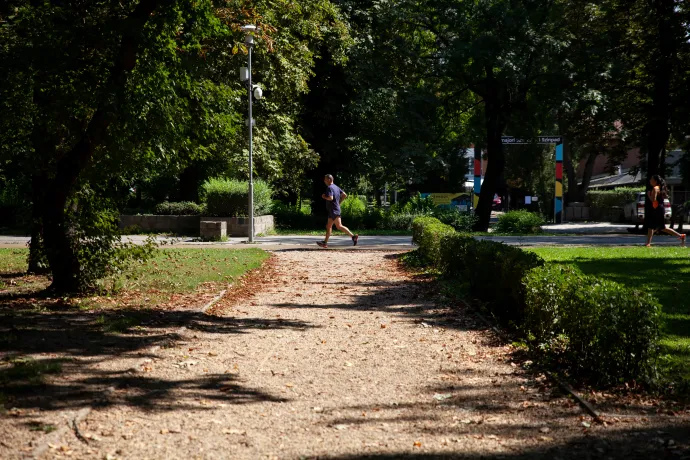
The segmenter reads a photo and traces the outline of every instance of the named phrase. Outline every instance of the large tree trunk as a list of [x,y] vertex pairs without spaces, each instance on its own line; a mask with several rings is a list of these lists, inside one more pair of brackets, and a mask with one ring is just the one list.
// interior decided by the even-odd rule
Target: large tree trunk
[[[671,84],[673,64],[673,57],[675,46],[671,22],[674,11],[673,3],[665,0],[654,0],[654,10],[656,17],[656,28],[658,44],[658,51],[650,63],[649,71],[653,76],[653,99],[651,111],[648,115],[648,122],[645,127],[646,135],[647,174],[646,181],[646,187],[647,191],[651,190],[650,180],[652,176],[664,174],[661,168],[661,159],[664,154],[669,137],[669,127],[671,94]],[[645,221],[644,228],[647,229],[647,217],[651,215],[653,207],[648,195],[646,193],[645,208]]]
[[44,199],[43,192],[43,188],[45,184],[45,178],[43,174],[39,173],[32,176],[32,200],[30,234],[31,238],[29,248],[28,273],[35,274],[44,274],[50,272],[45,255],[45,249],[43,241],[42,208],[42,204]]
[[505,167],[505,157],[501,138],[508,118],[505,108],[501,106],[499,91],[495,86],[488,86],[485,101],[485,109],[487,144],[487,155],[488,159],[486,172],[482,186],[478,204],[475,213],[478,219],[474,230],[481,231],[487,231],[489,227],[494,194],[495,194]]
[[91,119],[83,136],[75,146],[58,161],[54,179],[48,184],[42,210],[43,234],[47,256],[53,276],[52,290],[59,292],[76,292],[82,288],[80,266],[74,246],[79,242],[73,242],[66,210],[66,206],[80,175],[90,162],[96,149],[104,143],[108,128],[116,117],[113,101],[121,99],[129,73],[135,66],[144,27],[159,3],[157,0],[141,0],[127,19],[123,28],[124,32],[117,58],[109,73],[109,78],[101,98],[101,102]]

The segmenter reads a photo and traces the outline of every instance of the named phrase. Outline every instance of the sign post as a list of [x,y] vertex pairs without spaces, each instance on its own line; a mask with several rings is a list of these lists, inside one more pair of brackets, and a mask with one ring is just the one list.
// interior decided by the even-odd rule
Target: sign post
[[[562,223],[563,205],[563,136],[541,136],[531,139],[527,139],[510,136],[502,136],[502,144],[507,145],[542,144],[556,144],[556,150],[555,155],[556,159],[555,174],[555,189],[554,212],[554,223],[558,224]],[[476,175],[475,177],[475,188],[476,186]]]

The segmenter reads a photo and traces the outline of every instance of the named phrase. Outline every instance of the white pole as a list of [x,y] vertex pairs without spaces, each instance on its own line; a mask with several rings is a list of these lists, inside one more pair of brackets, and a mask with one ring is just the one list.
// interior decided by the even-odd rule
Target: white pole
[[249,227],[249,234],[248,243],[254,243],[254,222],[253,199],[253,125],[252,102],[252,70],[251,63],[253,43],[249,43],[248,50],[248,77],[249,113],[249,176],[248,199]]

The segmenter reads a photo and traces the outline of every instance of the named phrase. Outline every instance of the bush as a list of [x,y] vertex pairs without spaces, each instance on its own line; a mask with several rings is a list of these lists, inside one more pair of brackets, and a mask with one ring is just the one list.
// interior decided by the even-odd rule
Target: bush
[[627,204],[635,201],[638,193],[644,191],[644,187],[624,187],[611,190],[593,190],[588,192],[586,196],[586,202],[592,207],[601,209],[622,208]]
[[437,208],[430,214],[439,219],[443,223],[452,226],[456,231],[468,233],[472,231],[477,219],[475,215],[467,212],[461,212],[456,209],[447,209]]
[[279,201],[275,201],[271,211],[275,220],[276,227],[282,229],[310,229],[321,228],[325,226],[325,220],[320,216],[315,216],[311,215],[311,208],[307,205],[303,205],[301,209],[296,206],[283,203]]
[[155,215],[200,215],[204,213],[204,207],[193,202],[164,202],[157,205],[155,209]]
[[367,203],[356,196],[348,196],[341,204],[341,213],[343,219],[354,224],[360,224],[360,226],[367,209]]
[[432,265],[438,265],[440,259],[441,241],[443,237],[455,233],[455,230],[451,227],[442,223],[437,219],[432,217],[422,217],[414,220],[413,225],[413,241],[419,245],[419,252],[423,259],[427,261]]
[[524,210],[520,210],[516,211],[510,211],[500,216],[496,227],[496,231],[502,233],[514,233],[529,234],[541,232],[541,227],[545,222],[543,218],[537,214]]
[[[204,183],[202,187],[203,192],[202,194],[206,204],[207,212],[210,216],[233,217],[248,216],[248,182],[228,179],[210,179]],[[270,214],[272,207],[272,196],[273,192],[270,186],[265,182],[257,179],[254,183],[254,215],[258,216]]]
[[615,283],[584,275],[571,268],[544,266],[544,260],[536,254],[497,242],[477,240],[470,236],[453,231],[450,227],[431,217],[416,218],[413,224],[413,241],[419,245],[415,261],[439,269],[446,275],[466,282],[472,295],[486,304],[501,322],[512,322],[527,338],[531,349],[549,364],[576,376],[585,377],[596,383],[608,385],[624,381],[649,379],[655,375],[661,326],[660,306],[650,295]]
[[472,294],[486,303],[496,317],[504,323],[513,321],[519,323],[523,316],[525,307],[524,290],[521,282],[526,273],[532,269],[543,265],[544,261],[534,253],[524,251],[519,248],[496,242],[475,240],[465,248],[465,261],[466,267],[464,272]]
[[440,257],[438,265],[440,270],[444,273],[445,276],[451,276],[466,279],[467,275],[465,272],[468,267],[466,262],[467,258],[467,253],[468,247],[476,241],[471,235],[460,233],[454,233],[443,237],[441,241],[441,246]]
[[653,297],[640,291],[627,288],[619,284],[584,275],[570,268],[548,266],[532,270],[523,280],[526,306],[524,328],[534,348],[553,365],[565,368],[572,374],[587,377],[599,384],[614,384],[622,381],[647,380],[654,377],[658,353],[658,343],[660,336],[661,308]]

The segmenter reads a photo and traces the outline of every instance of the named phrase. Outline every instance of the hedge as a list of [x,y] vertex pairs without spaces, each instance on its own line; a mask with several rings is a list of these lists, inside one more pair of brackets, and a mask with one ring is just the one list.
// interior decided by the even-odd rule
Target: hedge
[[644,188],[624,187],[611,190],[591,190],[586,195],[586,202],[592,207],[601,209],[620,208],[624,207],[627,204],[635,201],[638,193],[644,192]]
[[500,322],[511,324],[527,339],[531,349],[547,363],[568,371],[572,375],[582,376],[600,384],[612,384],[622,380],[644,380],[652,377],[656,367],[661,326],[660,306],[650,295],[615,283],[584,275],[571,268],[545,266],[543,259],[531,252],[496,242],[478,240],[468,235],[451,231],[438,220],[426,217],[416,219],[413,224],[413,240],[419,247],[420,258],[439,270],[446,276],[463,282],[473,296],[485,304]]
[[544,219],[538,214],[524,210],[519,210],[515,211],[510,211],[499,216],[496,231],[502,233],[511,233],[530,234],[541,233],[541,226],[545,224]]
[[204,207],[194,202],[163,202],[156,205],[155,212],[156,215],[200,215],[204,213]]
[[435,265],[440,258],[441,248],[441,241],[443,237],[455,233],[455,231],[451,226],[444,224],[437,219],[432,217],[422,217],[417,219],[413,223],[413,242],[419,245],[420,253],[425,261]]
[[523,329],[533,346],[551,364],[568,370],[571,374],[589,376],[598,383],[608,385],[631,380],[648,380],[654,377],[659,349],[658,344],[661,331],[661,307],[651,295],[638,290],[627,288],[617,283],[582,274],[569,267],[547,266],[530,271],[523,280],[526,308]]
[[[248,182],[229,179],[210,179],[203,184],[202,189],[207,212],[210,216],[231,217],[240,217],[248,215]],[[273,192],[270,186],[265,182],[257,179],[254,183],[253,205],[254,203],[254,215],[258,216],[270,214],[272,207],[272,201],[271,199]]]

